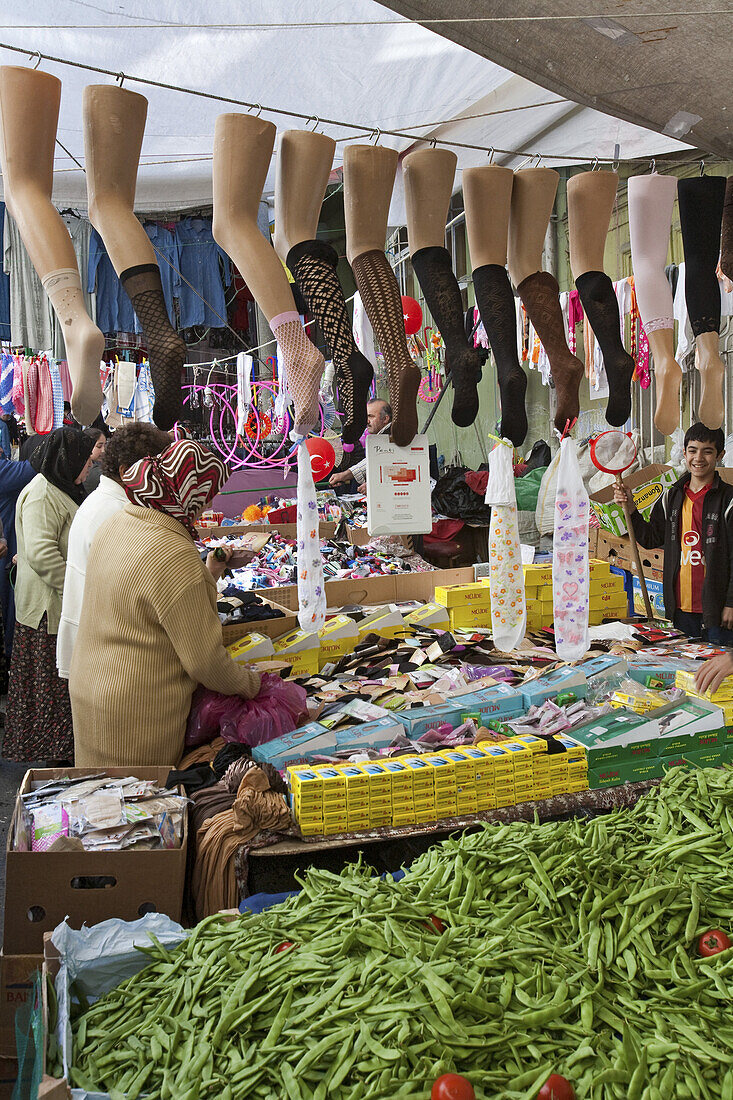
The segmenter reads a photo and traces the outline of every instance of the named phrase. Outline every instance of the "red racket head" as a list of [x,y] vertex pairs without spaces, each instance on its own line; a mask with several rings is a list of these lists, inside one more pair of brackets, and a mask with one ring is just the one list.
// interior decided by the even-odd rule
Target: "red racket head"
[[637,450],[630,433],[625,433],[619,430],[611,430],[600,433],[590,440],[590,451],[591,459],[596,468],[604,472],[615,475],[621,473],[633,465],[637,454]]

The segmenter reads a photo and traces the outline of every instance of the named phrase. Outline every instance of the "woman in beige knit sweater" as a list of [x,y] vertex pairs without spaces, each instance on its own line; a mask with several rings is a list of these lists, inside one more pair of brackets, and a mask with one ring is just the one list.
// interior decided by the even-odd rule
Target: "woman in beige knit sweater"
[[81,767],[175,766],[183,752],[186,723],[194,689],[199,683],[216,692],[252,698],[259,692],[259,674],[231,660],[223,645],[221,627],[216,611],[216,582],[201,560],[192,539],[195,521],[226,480],[226,466],[198,442],[178,441],[160,455],[138,461],[122,475],[130,504],[99,527],[89,554],[81,617],[68,682],[73,713],[76,766]]

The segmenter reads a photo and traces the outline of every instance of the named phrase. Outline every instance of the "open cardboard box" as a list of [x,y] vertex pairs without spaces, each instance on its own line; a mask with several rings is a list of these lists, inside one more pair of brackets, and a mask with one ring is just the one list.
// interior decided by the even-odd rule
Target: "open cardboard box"
[[[67,917],[72,925],[93,924],[112,917],[135,920],[146,912],[159,911],[179,921],[182,905],[187,853],[187,819],[184,813],[182,844],[180,848],[171,849],[86,852],[70,851],[47,852],[17,851],[14,846],[21,819],[20,801],[18,797],[8,833],[6,848],[6,904],[4,924],[4,951],[17,955],[30,955],[43,951],[43,933],[51,931]],[[19,796],[51,779],[99,774],[100,769],[57,768],[27,770],[20,787]],[[103,768],[110,777],[135,776],[140,779],[150,779],[164,787],[170,769],[166,767]]]
[[[197,528],[197,535],[202,538],[229,536],[236,536],[249,533],[280,533],[284,538],[295,540],[297,536],[297,524],[293,523],[272,524],[261,523],[259,524],[229,525]],[[337,523],[321,521],[319,525],[319,534],[321,538],[332,538],[336,530]]]
[[[437,586],[473,583],[473,567],[407,573],[358,579],[326,581],[325,591],[328,608],[333,608],[358,605],[388,604],[411,600],[426,602],[432,601]],[[298,608],[298,592],[296,584],[277,588],[277,599],[280,605],[296,612]]]
[[[275,618],[237,623],[222,626],[223,641],[225,646],[231,644],[250,632],[256,632],[275,639],[284,635],[295,629],[298,624],[297,615],[298,606],[297,601],[293,610],[270,598],[265,594],[273,591],[278,597],[283,588],[256,590],[257,595],[270,606],[283,610],[286,615]],[[297,586],[285,586],[295,588],[297,593]]]
[[[677,480],[677,476],[672,467],[660,464],[653,464],[623,477],[625,486],[632,490],[636,506],[644,518],[648,519],[653,506],[667,488]],[[623,510],[620,505],[614,504],[614,486],[610,485],[596,493],[591,494],[590,499],[591,507],[602,526],[616,535],[626,535],[626,525]]]

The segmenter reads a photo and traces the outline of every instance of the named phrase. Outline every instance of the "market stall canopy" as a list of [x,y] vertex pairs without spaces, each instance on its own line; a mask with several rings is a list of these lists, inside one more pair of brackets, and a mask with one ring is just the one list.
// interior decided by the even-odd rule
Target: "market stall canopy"
[[733,134],[729,112],[733,110],[730,87],[733,8],[703,0],[685,0],[673,3],[663,0],[611,0],[601,5],[569,0],[384,0],[385,7],[410,19],[418,21],[462,46],[569,99],[726,157],[733,157]]
[[[149,97],[149,109],[137,189],[137,209],[148,212],[171,212],[211,204],[211,164],[215,118],[220,112],[246,110],[246,104],[262,104],[262,114],[282,129],[316,127],[338,139],[335,167],[341,166],[345,144],[373,139],[407,152],[420,141],[454,142],[460,168],[487,162],[487,149],[496,147],[495,162],[518,167],[532,154],[543,154],[543,164],[586,163],[597,157],[631,159],[687,148],[674,138],[662,136],[550,93],[439,34],[395,15],[373,0],[313,0],[294,9],[293,0],[252,0],[246,6],[226,0],[212,0],[203,7],[193,0],[160,0],[153,8],[144,0],[129,0],[113,7],[68,0],[35,0],[32,5],[5,5],[0,33],[0,63],[40,66],[63,80],[54,186],[54,202],[80,210],[86,207],[81,91],[89,83],[111,83],[117,73],[124,86]],[[397,186],[390,224],[403,223],[401,188]],[[265,189],[273,190],[275,161]]]

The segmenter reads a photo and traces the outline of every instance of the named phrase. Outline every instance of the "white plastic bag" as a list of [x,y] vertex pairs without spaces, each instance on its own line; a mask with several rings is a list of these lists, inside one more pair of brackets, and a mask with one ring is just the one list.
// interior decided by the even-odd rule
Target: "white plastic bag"
[[512,651],[524,636],[526,628],[526,610],[524,576],[518,526],[516,497],[512,462],[513,450],[511,443],[495,445],[489,456],[489,477],[484,501],[492,507],[489,534],[489,548],[491,615],[493,639],[497,648],[504,652]]
[[561,659],[569,661],[581,659],[589,648],[589,572],[588,529],[590,505],[579,466],[575,442],[568,437],[561,441],[557,477],[553,547],[553,605],[556,652]]
[[303,442],[297,446],[298,466],[297,499],[297,545],[299,621],[301,629],[307,633],[316,633],[325,623],[326,604],[323,562],[320,547],[318,506],[309,453]]

